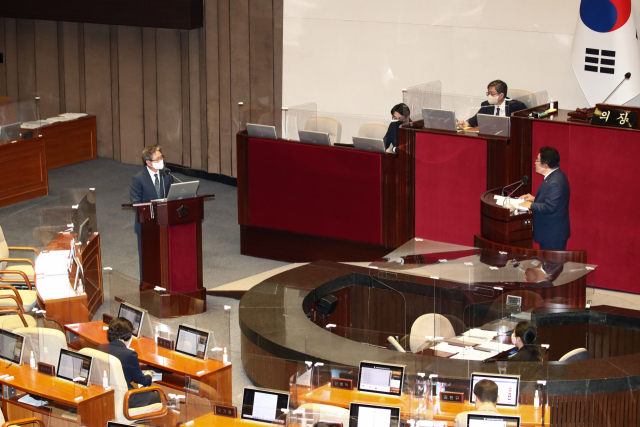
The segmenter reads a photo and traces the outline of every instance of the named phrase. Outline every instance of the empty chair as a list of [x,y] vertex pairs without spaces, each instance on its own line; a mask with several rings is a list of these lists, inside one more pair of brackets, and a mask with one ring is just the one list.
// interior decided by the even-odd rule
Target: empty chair
[[37,323],[35,319],[29,314],[24,314],[20,307],[12,308],[0,308],[0,328],[8,331],[12,331],[18,328],[36,327]]
[[567,353],[560,358],[559,361],[568,361],[583,360],[587,360],[589,357],[588,350],[584,348],[577,348]]
[[[28,283],[29,289],[17,289],[10,285],[4,284],[0,284],[0,297],[9,296],[16,297],[14,298],[0,298],[0,308],[13,308],[19,305],[25,313],[31,312],[37,303],[37,291],[31,289],[31,285]],[[5,270],[0,270],[1,271],[7,271]]]
[[393,350],[405,353],[406,352],[402,346],[396,339],[395,337],[391,336],[390,335],[387,339],[389,343],[391,351],[392,350]]
[[[0,274],[0,282],[12,284],[18,284],[26,286],[24,277],[26,277],[30,283],[34,283],[34,264],[32,260],[25,258],[10,257],[10,251],[28,251],[33,252],[37,255],[39,254],[38,250],[32,247],[24,247],[8,246],[1,227],[0,228],[0,270],[5,271]],[[15,271],[15,274],[8,274]]]
[[427,336],[437,337],[441,337],[445,339],[450,338],[455,336],[455,332],[451,323],[447,318],[440,314],[434,313],[430,313],[421,316],[413,323],[410,336],[410,348],[413,353],[416,353],[420,351],[422,346],[428,341]]
[[383,139],[386,134],[388,127],[381,124],[377,124],[365,124],[360,126],[357,137],[361,137],[377,139]]
[[319,132],[328,133],[330,138],[331,144],[335,144],[340,142],[341,135],[342,129],[342,124],[337,120],[332,118],[324,117],[314,117],[310,118],[306,121],[304,130]]
[[[162,416],[166,414],[168,410],[166,398],[164,392],[157,386],[146,387],[137,389],[129,390],[125,378],[121,363],[118,358],[98,350],[89,348],[82,348],[79,353],[93,357],[93,364],[90,381],[94,384],[102,384],[104,371],[108,372],[109,385],[114,391],[115,421],[122,422],[131,421]],[[161,403],[153,404],[143,407],[129,408],[128,403],[129,398],[132,394],[154,391],[160,393]]]
[[61,349],[67,349],[67,344],[65,334],[59,330],[53,329],[33,327],[21,327],[13,330],[14,333],[25,337],[25,345],[24,354],[29,355],[32,350],[38,361],[52,365],[56,365],[58,361]]
[[348,426],[350,413],[348,409],[330,405],[311,403],[304,403],[296,409],[295,413],[301,415],[301,427],[312,426],[319,421],[323,421],[336,423],[340,423],[344,426]]

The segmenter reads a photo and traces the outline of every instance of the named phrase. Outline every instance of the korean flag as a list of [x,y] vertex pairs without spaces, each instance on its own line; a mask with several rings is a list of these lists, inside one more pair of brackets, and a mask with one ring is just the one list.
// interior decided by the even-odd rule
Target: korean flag
[[622,105],[640,94],[640,50],[636,36],[636,28],[631,8],[631,0],[581,0],[579,15],[572,48],[572,65],[577,78],[590,106],[603,102],[622,80],[627,72],[631,72],[631,78],[625,81],[606,104]]

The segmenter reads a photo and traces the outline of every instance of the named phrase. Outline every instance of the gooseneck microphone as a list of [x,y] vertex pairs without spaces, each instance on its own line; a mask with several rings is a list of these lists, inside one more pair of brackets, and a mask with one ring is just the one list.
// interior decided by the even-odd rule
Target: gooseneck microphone
[[522,180],[520,181],[520,185],[514,189],[511,193],[511,194],[515,194],[516,191],[523,185],[527,185],[529,181],[529,177],[526,175],[524,175]]
[[632,73],[628,72],[624,75],[624,77],[623,79],[619,84],[611,93],[602,103],[605,104],[609,99],[618,89],[625,81],[630,79]]
[[[515,189],[517,190],[520,186],[524,185],[528,185],[529,177],[525,174],[522,179],[518,181],[511,184],[505,186],[502,190],[502,194],[503,196],[507,196],[510,194],[504,190],[508,189],[507,188],[517,184],[521,185]],[[515,193],[515,190],[511,192],[511,194]]]
[[170,169],[168,168],[164,168],[162,172],[167,175],[173,176],[173,178],[177,180],[181,183],[183,183],[183,181],[182,181],[174,175],[172,173]]

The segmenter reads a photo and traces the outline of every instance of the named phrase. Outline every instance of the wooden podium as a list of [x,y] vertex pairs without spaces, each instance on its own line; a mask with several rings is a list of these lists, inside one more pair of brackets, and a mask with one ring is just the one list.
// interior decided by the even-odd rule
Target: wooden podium
[[[215,197],[211,195],[201,195],[193,198],[163,202],[147,202],[137,205],[137,220],[141,226],[142,254],[142,273],[143,285],[141,289],[141,306],[155,317],[171,317],[201,313],[206,310],[206,290],[203,285],[202,264],[202,221],[204,217],[203,199]],[[166,291],[154,291],[156,286],[166,289]]]
[[517,215],[511,215],[509,210],[495,203],[494,195],[501,195],[502,188],[496,188],[482,194],[481,199],[481,236],[490,241],[510,246],[526,248],[533,248],[533,234],[532,223],[533,217],[531,213],[521,213]]

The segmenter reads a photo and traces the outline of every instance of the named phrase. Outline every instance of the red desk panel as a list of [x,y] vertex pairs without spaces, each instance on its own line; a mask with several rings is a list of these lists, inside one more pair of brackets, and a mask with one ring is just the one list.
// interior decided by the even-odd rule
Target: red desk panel
[[473,235],[480,233],[481,219],[478,213],[479,206],[478,195],[486,191],[487,175],[487,141],[483,139],[421,132],[416,134],[415,165],[415,237],[463,245],[473,246]]
[[[557,148],[561,157],[560,167],[568,177],[571,189],[570,208],[571,236],[568,241],[567,250],[586,249],[588,254],[588,262],[599,266],[595,286],[604,288],[637,293],[637,275],[634,266],[640,257],[640,229],[637,225],[640,200],[634,190],[640,156],[640,132],[600,128],[542,121],[535,121],[533,125],[532,150],[532,162],[542,146],[548,145]],[[534,172],[532,186],[534,195],[542,180],[542,176]]]
[[248,143],[250,222],[253,226],[376,244],[382,244],[382,153],[365,152],[334,147],[318,146],[284,141],[249,138]]

